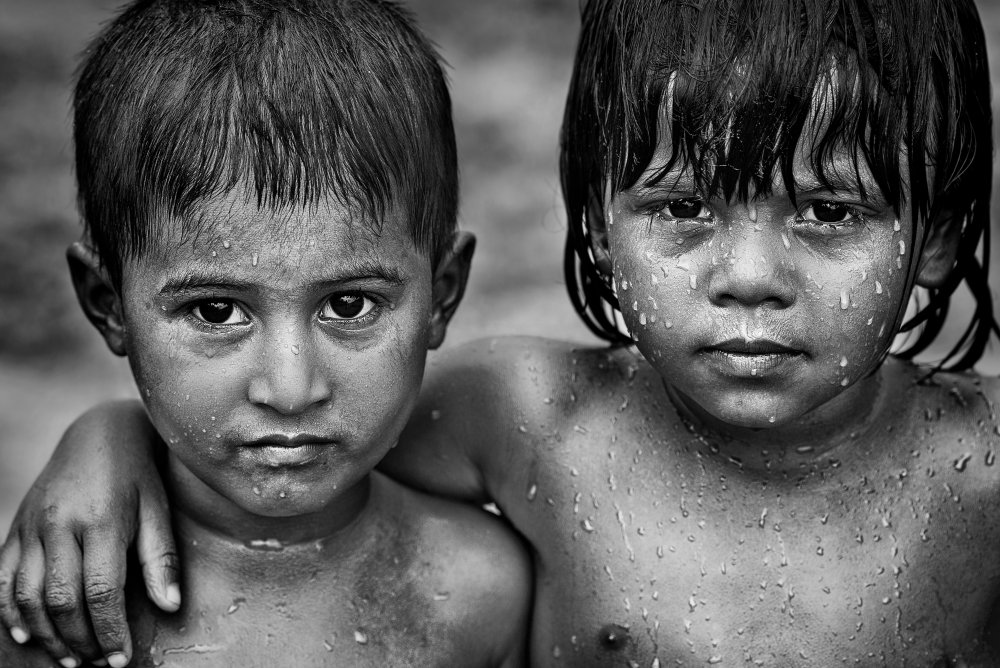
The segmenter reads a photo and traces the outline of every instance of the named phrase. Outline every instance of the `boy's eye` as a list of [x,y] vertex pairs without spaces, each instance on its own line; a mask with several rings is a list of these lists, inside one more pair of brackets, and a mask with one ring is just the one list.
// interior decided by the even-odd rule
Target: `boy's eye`
[[195,303],[190,312],[199,320],[214,325],[234,325],[243,324],[249,321],[243,309],[234,302],[229,300],[206,300]]
[[361,292],[341,292],[330,297],[325,304],[320,314],[320,319],[333,320],[355,320],[363,317],[372,311],[375,306],[374,301]]
[[699,198],[680,198],[669,201],[663,209],[670,216],[677,219],[692,219],[709,215],[703,201]]
[[819,201],[808,205],[803,212],[802,217],[804,221],[829,225],[840,225],[847,224],[859,217],[858,212],[848,205],[837,202]]

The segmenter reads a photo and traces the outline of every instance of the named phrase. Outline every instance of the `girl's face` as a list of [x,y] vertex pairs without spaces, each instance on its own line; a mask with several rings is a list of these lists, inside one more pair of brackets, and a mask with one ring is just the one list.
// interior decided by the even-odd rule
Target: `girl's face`
[[690,172],[669,173],[654,186],[645,185],[667,160],[670,146],[661,144],[646,172],[633,188],[614,194],[606,214],[607,241],[623,317],[641,352],[684,403],[708,417],[732,426],[756,428],[788,425],[844,393],[878,367],[897,330],[910,289],[912,220],[905,205],[898,215],[885,201],[865,165],[856,173],[851,155],[835,155],[826,175],[831,187],[822,186],[803,151],[794,169],[795,204],[778,177],[771,194],[743,203],[699,197]]

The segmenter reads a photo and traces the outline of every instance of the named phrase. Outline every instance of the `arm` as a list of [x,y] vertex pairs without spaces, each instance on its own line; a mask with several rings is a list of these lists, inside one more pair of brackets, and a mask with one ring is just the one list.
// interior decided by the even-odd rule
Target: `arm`
[[0,554],[0,619],[19,644],[32,636],[55,658],[69,666],[80,657],[105,656],[111,666],[123,666],[131,656],[131,641],[125,617],[124,592],[126,549],[135,537],[148,595],[160,607],[168,612],[179,608],[180,596],[177,581],[177,565],[166,498],[155,464],[154,445],[158,440],[140,403],[132,401],[103,404],[85,413],[67,430],[49,462],[21,504]]
[[510,362],[520,348],[513,338],[476,341],[453,348],[432,357],[426,371],[417,405],[398,443],[378,466],[381,471],[407,485],[435,495],[477,504],[498,501],[497,490],[502,485],[503,463],[511,454],[509,450],[510,436],[517,424],[516,364]]

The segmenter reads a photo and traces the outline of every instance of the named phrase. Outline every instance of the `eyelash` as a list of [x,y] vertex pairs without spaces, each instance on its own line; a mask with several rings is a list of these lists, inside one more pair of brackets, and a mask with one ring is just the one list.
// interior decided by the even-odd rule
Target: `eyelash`
[[[350,329],[360,329],[376,320],[382,303],[376,296],[360,291],[343,291],[332,294],[324,301],[316,317],[322,322],[338,327]],[[247,309],[236,300],[228,298],[206,298],[191,302],[185,308],[185,317],[197,327],[203,330],[216,333],[230,332],[252,324]],[[331,304],[337,298],[353,297],[363,299],[362,310],[358,315],[351,317],[339,317],[323,316],[328,309],[337,315]],[[200,310],[211,305],[232,309],[230,317],[238,313],[243,316],[239,322],[209,322]]]
[[[834,200],[813,200],[803,204],[795,214],[795,223],[808,226],[833,230],[838,230],[865,223],[867,219],[867,214],[855,206]],[[650,207],[645,213],[650,216],[650,224],[657,221],[672,222],[676,224],[683,223],[702,226],[713,218],[713,214],[700,197],[682,197],[668,200]],[[847,216],[847,220],[833,221],[810,220],[806,218],[806,212],[819,205],[824,205],[845,210],[843,215]],[[699,207],[697,214],[689,217],[680,217],[669,212],[670,207],[678,204],[691,207],[696,203]]]

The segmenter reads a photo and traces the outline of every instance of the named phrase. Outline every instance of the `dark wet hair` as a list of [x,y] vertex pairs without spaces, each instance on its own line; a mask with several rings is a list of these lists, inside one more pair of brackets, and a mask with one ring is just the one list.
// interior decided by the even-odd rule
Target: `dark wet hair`
[[394,203],[409,217],[415,244],[436,262],[454,239],[458,197],[456,153],[448,90],[438,55],[400,6],[385,0],[140,0],[129,5],[90,44],[79,72],[74,97],[74,130],[79,203],[89,237],[115,284],[120,285],[123,262],[144,253],[165,217],[182,217],[185,225],[198,226],[197,206],[241,188],[262,208],[308,207],[330,196],[377,227]]
[[[689,168],[704,195],[744,201],[769,191],[775,174],[794,193],[792,166],[818,91],[832,95],[818,132],[803,138],[811,143],[813,168],[826,186],[824,171],[833,152],[842,149],[865,160],[887,202],[897,210],[907,199],[915,221],[934,219],[940,211],[953,211],[962,225],[957,262],[944,287],[928,290],[926,303],[901,329],[920,329],[899,355],[909,358],[926,349],[942,329],[952,294],[964,279],[977,304],[968,328],[946,358],[954,369],[971,367],[981,356],[995,324],[987,278],[989,251],[989,204],[992,173],[990,86],[983,30],[972,0],[703,0],[590,0],[583,8],[582,29],[562,128],[561,176],[568,217],[565,274],[573,305],[593,332],[615,343],[632,341],[616,322],[617,302],[610,277],[597,269],[591,250],[590,226],[603,224],[606,188],[615,193],[633,187],[651,162],[669,94],[673,153],[659,178],[673,167]],[[911,263],[927,237],[911,240]],[[929,181],[926,162],[935,166]]]

